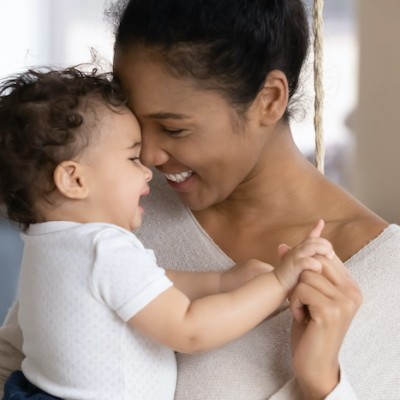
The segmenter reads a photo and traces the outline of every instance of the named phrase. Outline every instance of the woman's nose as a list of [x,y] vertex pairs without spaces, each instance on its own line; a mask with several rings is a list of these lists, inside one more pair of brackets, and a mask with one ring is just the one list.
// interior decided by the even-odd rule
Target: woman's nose
[[163,148],[162,143],[162,139],[155,133],[147,130],[142,132],[141,160],[143,164],[149,167],[155,166],[155,167],[163,165],[167,161],[169,157],[167,152]]

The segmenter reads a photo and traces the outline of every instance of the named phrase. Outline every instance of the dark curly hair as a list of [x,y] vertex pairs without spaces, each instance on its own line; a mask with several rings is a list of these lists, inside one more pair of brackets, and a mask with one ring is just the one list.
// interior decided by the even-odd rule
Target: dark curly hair
[[[290,100],[296,92],[303,64],[308,53],[309,37],[309,25],[305,8],[301,0],[170,0],[166,1],[152,0],[119,0],[108,12],[118,22],[115,47],[123,51],[139,45],[151,50],[162,59],[173,74],[192,78],[203,88],[219,91],[239,112],[245,112],[257,95],[270,71],[276,69],[283,71],[288,79]],[[289,118],[289,110],[284,117]]]
[[60,70],[45,68],[32,70],[7,78],[0,86],[0,203],[5,205],[8,217],[19,224],[24,231],[30,224],[39,222],[39,215],[33,206],[38,198],[47,199],[48,195],[54,191],[53,172],[60,162],[76,157],[88,144],[90,139],[85,125],[95,117],[96,105],[102,104],[117,112],[126,102],[125,96],[109,74],[98,74],[96,68],[89,72],[84,72],[76,67]]

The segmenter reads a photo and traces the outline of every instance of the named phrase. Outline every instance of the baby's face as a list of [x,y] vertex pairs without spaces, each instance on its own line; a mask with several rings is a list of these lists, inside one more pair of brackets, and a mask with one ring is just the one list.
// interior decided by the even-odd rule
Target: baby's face
[[127,108],[120,112],[115,112],[105,108],[100,117],[98,125],[99,135],[93,144],[93,148],[88,149],[80,161],[84,168],[89,190],[88,201],[92,222],[104,222],[118,225],[128,230],[132,231],[141,226],[143,209],[139,204],[140,197],[149,194],[148,182],[152,176],[151,171],[140,162],[139,157],[141,146],[141,134],[139,125],[135,116]]

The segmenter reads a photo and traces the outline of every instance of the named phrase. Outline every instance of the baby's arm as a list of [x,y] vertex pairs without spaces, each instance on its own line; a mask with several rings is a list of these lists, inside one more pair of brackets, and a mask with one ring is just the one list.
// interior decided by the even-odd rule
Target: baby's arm
[[261,273],[270,272],[274,269],[272,266],[256,259],[251,259],[244,262],[238,263],[227,271],[213,272],[179,271],[167,270],[166,273],[169,279],[173,282],[175,287],[184,293],[191,301],[206,296],[227,292],[236,289],[252,279]]
[[[205,297],[191,302],[187,296],[175,287],[170,288],[159,296],[131,319],[129,323],[136,329],[158,341],[180,352],[187,353],[202,352],[221,345],[242,335],[253,328],[274,311],[286,298],[289,292],[295,285],[301,272],[306,269],[320,270],[321,264],[311,257],[315,255],[330,256],[332,252],[332,247],[328,241],[314,237],[309,237],[305,242],[286,253],[283,258],[282,265],[277,268],[283,272],[278,274],[272,273],[262,273],[242,286],[230,292]],[[295,279],[287,279],[292,273]]]

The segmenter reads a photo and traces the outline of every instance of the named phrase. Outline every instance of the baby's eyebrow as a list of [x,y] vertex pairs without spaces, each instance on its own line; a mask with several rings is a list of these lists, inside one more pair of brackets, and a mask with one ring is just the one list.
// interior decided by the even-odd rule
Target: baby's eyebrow
[[131,146],[127,147],[127,149],[133,149],[137,147],[140,147],[142,143],[140,142],[142,141],[136,141],[138,142],[134,142]]

